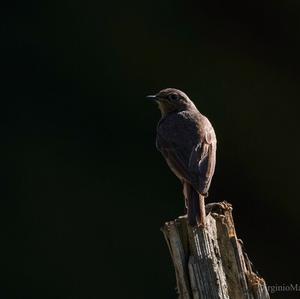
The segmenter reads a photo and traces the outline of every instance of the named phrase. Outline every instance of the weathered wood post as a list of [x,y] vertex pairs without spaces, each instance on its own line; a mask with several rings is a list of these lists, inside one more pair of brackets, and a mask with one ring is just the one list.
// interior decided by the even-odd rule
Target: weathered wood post
[[162,228],[174,265],[177,284],[177,290],[180,299],[270,299],[264,279],[252,271],[251,263],[244,251],[241,240],[237,238],[232,215],[232,206],[226,202],[222,202],[222,209],[217,213],[211,213],[206,217],[206,228],[191,227],[184,216],[173,221],[167,222]]

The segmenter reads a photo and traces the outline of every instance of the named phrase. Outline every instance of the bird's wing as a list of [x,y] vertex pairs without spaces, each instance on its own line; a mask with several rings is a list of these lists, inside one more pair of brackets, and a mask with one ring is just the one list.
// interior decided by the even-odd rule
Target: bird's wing
[[216,137],[213,128],[207,118],[202,116],[201,117],[187,114],[175,114],[165,119],[158,125],[157,138],[157,148],[162,153],[171,169],[179,179],[189,182],[199,193],[206,193],[208,190],[215,166]]
[[172,142],[158,133],[156,141],[156,146],[159,151],[160,151],[166,160],[169,166],[174,173],[179,179],[184,180],[189,182],[191,181],[188,166],[188,162],[189,156],[186,155],[185,151],[181,149],[178,145],[173,142]]
[[200,143],[195,145],[190,155],[189,164],[188,168],[191,174],[192,182],[193,186],[198,186],[197,190],[201,193],[206,194],[208,191],[212,177],[213,177],[215,167],[216,159],[216,140],[214,132],[212,127],[208,127]]
[[206,130],[204,136],[198,140],[198,143],[189,151],[178,144],[170,141],[162,136],[158,134],[157,143],[157,147],[163,155],[172,171],[174,172],[177,177],[192,184],[197,191],[202,194],[207,194],[214,171],[216,158],[215,155],[215,146],[216,148],[215,138],[213,130]]

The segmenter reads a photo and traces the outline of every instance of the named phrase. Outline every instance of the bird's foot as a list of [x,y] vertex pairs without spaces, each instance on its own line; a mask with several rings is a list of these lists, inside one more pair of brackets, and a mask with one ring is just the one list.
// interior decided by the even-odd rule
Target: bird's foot
[[205,223],[202,221],[201,221],[197,223],[197,227],[200,229],[204,229],[205,227]]
[[178,217],[180,219],[186,219],[186,220],[190,226],[194,227],[198,227],[200,228],[204,227],[204,224],[201,222],[197,222],[196,218],[195,220],[191,222],[188,218],[188,214],[183,215]]
[[210,203],[205,205],[206,215],[208,215],[210,213],[215,212],[220,214],[224,214],[224,210],[225,211],[232,209],[231,205],[229,203],[225,202],[218,202],[216,203]]
[[209,195],[209,193],[207,192],[203,193],[200,194],[205,198],[207,198]]

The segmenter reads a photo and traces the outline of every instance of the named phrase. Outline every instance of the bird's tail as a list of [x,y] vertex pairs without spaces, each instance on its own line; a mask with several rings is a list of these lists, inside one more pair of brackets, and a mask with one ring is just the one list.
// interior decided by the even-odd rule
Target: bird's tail
[[188,204],[187,211],[188,221],[191,226],[198,226],[205,225],[205,212],[204,197],[201,195],[191,186],[190,190],[189,191],[188,201],[187,206]]

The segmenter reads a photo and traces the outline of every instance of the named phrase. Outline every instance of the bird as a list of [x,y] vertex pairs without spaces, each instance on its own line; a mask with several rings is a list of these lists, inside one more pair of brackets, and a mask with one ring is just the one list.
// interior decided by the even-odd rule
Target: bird
[[[188,223],[192,226],[205,227],[205,219],[206,215],[205,204],[205,198],[207,197],[213,175],[215,170],[217,141],[214,129],[208,118],[201,114],[193,102],[183,91],[173,88],[164,88],[154,95],[147,96],[148,99],[158,103],[158,107],[161,113],[161,117],[157,125],[156,147],[165,159],[170,169],[181,182],[183,186],[183,192],[187,214]],[[214,204],[209,204],[211,209]]]

